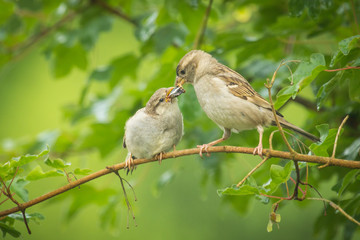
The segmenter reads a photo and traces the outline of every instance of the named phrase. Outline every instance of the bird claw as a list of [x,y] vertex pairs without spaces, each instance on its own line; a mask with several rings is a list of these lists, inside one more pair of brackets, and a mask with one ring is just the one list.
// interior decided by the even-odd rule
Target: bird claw
[[159,161],[159,166],[161,164],[164,152],[161,152],[154,157]]
[[203,158],[203,154],[202,153],[204,149],[207,154],[207,156],[210,156],[210,153],[208,151],[208,147],[212,145],[206,144],[202,144],[204,145],[197,145],[198,148],[200,148],[200,150],[199,154],[201,158]]
[[262,158],[263,158],[262,151],[263,153],[263,149],[262,144],[260,144],[254,149],[253,154],[254,155],[258,155]]
[[134,164],[134,159],[132,155],[131,156],[131,152],[128,157],[127,157],[125,161],[125,165],[124,170],[126,170],[126,172],[127,176],[129,172],[132,174],[133,170],[137,168],[136,167]]

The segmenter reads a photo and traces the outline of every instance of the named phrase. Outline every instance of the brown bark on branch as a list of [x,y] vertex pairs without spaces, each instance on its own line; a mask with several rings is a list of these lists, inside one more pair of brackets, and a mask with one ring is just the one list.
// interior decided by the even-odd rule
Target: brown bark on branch
[[[100,177],[121,169],[125,168],[125,163],[120,163],[91,174],[75,181],[46,194],[24,203],[20,203],[21,207],[17,206],[0,212],[0,217],[26,209],[30,207],[53,197],[54,197],[80,185]],[[262,154],[270,158],[273,157],[315,163],[324,164],[329,163],[329,166],[335,166],[349,168],[360,169],[360,161],[354,161],[339,159],[328,157],[323,157],[300,154],[293,155],[289,152],[264,149]],[[227,146],[216,146],[207,148],[209,153],[223,152],[228,153],[238,153],[253,154],[254,148]],[[180,150],[163,154],[163,160],[173,158],[189,155],[199,154],[200,148],[188,149]],[[154,158],[152,159],[138,159],[134,160],[134,165],[138,165],[151,162],[158,161],[158,160]]]

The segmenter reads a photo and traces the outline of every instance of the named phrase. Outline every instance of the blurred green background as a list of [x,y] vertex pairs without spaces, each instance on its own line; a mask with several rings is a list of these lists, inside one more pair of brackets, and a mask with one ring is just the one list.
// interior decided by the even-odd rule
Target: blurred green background
[[[24,52],[12,53],[0,72],[0,125],[1,159],[2,163],[14,156],[29,153],[36,153],[50,145],[50,158],[61,158],[71,163],[70,171],[76,168],[89,168],[94,172],[112,164],[124,161],[127,151],[121,147],[124,123],[138,108],[143,107],[155,89],[174,85],[176,63],[191,48],[209,1],[104,1],[110,6],[134,17],[139,25],[135,26],[97,6],[94,0],[94,8],[79,14],[78,18],[57,30]],[[127,190],[136,217],[137,227],[130,217],[129,223],[130,229],[126,228],[128,214],[119,179],[113,174],[105,176],[28,209],[26,213],[39,212],[46,218],[38,224],[30,222],[32,234],[28,235],[23,223],[17,221],[14,227],[22,233],[22,239],[123,239],[308,239],[347,239],[347,230],[353,234],[355,229],[333,228],[339,218],[346,226],[346,219],[328,208],[328,217],[323,217],[324,207],[319,201],[284,202],[280,205],[281,223],[270,234],[266,230],[272,203],[263,204],[252,196],[218,196],[217,190],[238,182],[260,161],[258,157],[239,154],[213,154],[202,159],[197,155],[165,160],[160,166],[157,162],[139,166],[131,176],[120,172],[134,187],[138,201],[135,202],[131,190]],[[215,1],[201,47],[244,75],[263,96],[267,96],[263,84],[283,58],[296,59],[308,59],[312,52],[322,52],[328,59],[336,50],[338,41],[351,35],[356,27],[352,26],[351,4],[335,1],[315,1],[317,6],[297,4],[293,1]],[[2,50],[26,39],[39,31],[34,22],[41,19],[40,27],[46,26],[46,19],[50,19],[50,25],[70,11],[81,7],[89,1],[56,1],[49,5],[39,0],[14,4],[14,14],[25,18],[21,29],[1,36],[4,44]],[[207,118],[200,108],[191,86],[187,86],[187,92],[178,99],[184,115],[185,134],[177,149],[189,148],[216,139],[222,135],[221,130]],[[335,129],[345,113],[357,114],[355,110],[359,105],[355,103],[326,114],[316,113],[305,106],[295,102],[288,103],[281,111],[289,121],[315,133],[315,124],[328,123]],[[345,169],[325,169],[320,171],[313,167],[310,172],[310,180],[326,199],[341,199],[331,188],[347,173]],[[26,186],[31,199],[64,185],[68,182],[64,176],[33,181]],[[258,133],[254,130],[233,135],[225,144],[254,147],[257,143]],[[283,164],[287,161],[272,159],[253,175],[260,184],[269,180],[269,169],[272,164]],[[325,82],[320,77],[302,91],[300,96],[314,103],[318,88]],[[288,85],[289,71],[285,68],[280,70],[275,92]],[[340,145],[339,154],[358,137],[355,126],[353,134],[347,135],[346,144]],[[328,97],[323,105],[330,109],[334,103],[347,101]],[[78,55],[71,53],[72,49],[80,44],[84,52]],[[8,201],[0,206],[2,211],[14,205]],[[276,149],[284,149],[282,142],[275,138]],[[84,66],[78,67],[82,54],[87,58]],[[62,6],[66,6],[66,12],[54,16]],[[47,16],[31,16],[31,11],[42,13]],[[293,38],[306,43],[289,44]],[[25,173],[30,171],[35,165],[25,166]],[[281,187],[276,195],[287,194]],[[67,50],[71,52],[69,56],[60,55]],[[360,236],[360,232],[356,231],[353,240]],[[265,140],[272,131],[266,130]],[[46,169],[40,159],[37,163]],[[337,88],[347,93],[343,86]],[[39,3],[44,9],[35,8]],[[1,20],[5,27],[9,22]],[[64,70],[70,63],[70,71]],[[8,28],[2,27],[1,34]],[[348,13],[344,17],[340,11]]]

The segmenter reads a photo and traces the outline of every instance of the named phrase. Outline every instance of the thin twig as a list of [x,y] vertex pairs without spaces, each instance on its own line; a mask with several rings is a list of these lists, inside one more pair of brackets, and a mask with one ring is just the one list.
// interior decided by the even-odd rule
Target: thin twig
[[278,199],[285,200],[292,200],[292,197],[282,197],[270,195],[264,194],[265,193],[260,193],[260,195],[270,198]]
[[25,209],[21,203],[19,203],[13,196],[16,194],[12,194],[10,188],[11,184],[13,181],[18,170],[18,166],[17,168],[14,177],[13,177],[11,182],[10,182],[9,186],[6,186],[5,182],[0,176],[0,180],[4,187],[6,188],[2,188],[2,190],[3,194],[15,204],[16,204],[19,209],[20,212],[22,213],[25,225],[29,234],[31,234],[31,231],[28,225],[28,224],[25,213],[26,207]]
[[201,25],[199,31],[197,33],[195,40],[194,39],[193,49],[198,49],[201,45],[204,35],[207,25],[208,20],[210,13],[213,1],[214,0],[209,0],[209,3],[206,10],[204,17],[203,17]]
[[127,227],[128,229],[129,227],[129,213],[131,213],[133,219],[136,227],[137,225],[131,204],[128,198],[125,187],[123,182],[123,178],[120,175],[117,170],[116,171],[112,171],[119,177],[121,185],[123,190],[125,201],[127,205],[128,210]]
[[284,63],[284,67],[285,65],[288,69],[290,73],[291,79],[290,85],[291,84],[292,86],[294,82],[293,77],[293,73],[291,69],[288,65],[289,64]]
[[289,188],[287,182],[285,182],[286,189],[287,193],[287,196],[290,197],[289,190]]
[[[303,195],[305,195],[305,193],[299,185],[298,188],[300,190]],[[296,182],[291,176],[290,179],[295,185],[296,183]],[[287,183],[286,181],[285,183]]]
[[[57,189],[31,200],[22,204],[22,208],[25,209],[63,193],[85,183],[108,174],[112,173],[113,171],[105,168],[70,183]],[[292,159],[298,161],[309,162],[323,164],[328,163],[329,157],[314,156],[310,155],[301,154],[297,154],[294,156],[288,152],[265,149],[263,149],[263,155],[266,156],[287,159]],[[209,153],[223,152],[232,153],[236,153],[253,154],[254,148],[239,147],[231,146],[214,146],[207,149]],[[200,150],[199,148],[191,148],[193,149],[176,150],[178,151],[163,154],[163,161],[170,158],[175,158],[183,156],[192,155],[198,155]],[[341,167],[357,169],[360,169],[360,161],[354,161],[350,160],[338,159],[335,158],[331,160],[331,165]],[[0,213],[0,217],[19,211],[21,207],[17,206],[16,207],[2,211]],[[157,161],[154,157],[153,159],[138,159],[134,160],[134,165],[138,165],[152,162]],[[119,163],[110,167],[114,170],[119,170],[125,168],[125,163]]]
[[282,66],[290,62],[301,62],[298,60],[290,60],[286,61],[282,61],[279,65],[275,71],[271,80],[267,79],[267,84],[265,84],[266,88],[268,89],[269,101],[271,106],[275,121],[281,135],[291,154],[294,156],[297,154],[292,148],[287,140],[278,118],[273,102],[271,93],[271,89],[274,83],[277,73],[281,66]]
[[31,235],[31,230],[30,230],[26,216],[25,209],[22,209],[21,211],[25,225],[29,235],[30,233]]
[[330,206],[334,208],[334,209],[339,211],[340,212],[348,219],[359,226],[360,226],[360,222],[355,219],[343,210],[341,207],[330,200],[322,198],[305,198],[309,200],[314,200],[328,202]]
[[132,191],[134,196],[134,201],[137,201],[137,199],[134,188],[133,187],[125,178],[122,178],[122,180],[126,182]]
[[292,161],[294,162],[296,177],[297,177],[296,179],[294,191],[292,197],[293,199],[298,200],[302,200],[302,199],[298,197],[298,192],[300,181],[300,170],[298,164],[298,162],[296,161]]
[[337,144],[340,133],[342,128],[349,117],[349,115],[347,115],[343,120],[341,124],[338,129],[335,140],[333,150],[332,156],[330,157],[334,158],[336,153]]
[[267,155],[263,160],[250,171],[236,186],[239,187],[245,182],[247,178],[251,176],[259,167],[265,163],[265,160],[266,162],[269,158]]
[[336,69],[326,69],[323,71],[329,72],[333,72],[346,70],[353,69],[360,69],[360,67],[356,66],[348,66],[348,67]]
[[329,162],[323,165],[318,167],[319,169],[329,166],[331,159],[335,157],[337,145],[338,140],[341,130],[343,126],[347,120],[349,116],[348,114],[343,120],[338,129],[335,139],[333,149],[332,155],[330,159],[329,158]]
[[[1,203],[0,201],[0,205],[1,205],[7,201],[8,200],[10,199],[8,198],[4,199]],[[13,196],[17,193],[12,193],[12,197]]]
[[[296,142],[300,150],[300,147],[301,149],[300,145],[300,143],[302,147],[308,149],[306,150],[311,151],[309,147],[303,142],[299,139],[293,134],[286,131],[283,132],[286,134],[287,134],[293,138]],[[273,137],[276,132],[279,132],[278,128],[277,130],[272,131],[269,137],[269,147],[271,151],[273,149],[273,145],[272,143]]]
[[278,118],[272,99],[271,92],[271,87],[266,87],[268,88],[269,100],[273,113],[276,124],[281,135],[283,139],[283,140],[288,148],[291,154],[295,155],[295,151],[292,148],[287,140],[283,130],[279,121]]
[[101,7],[105,10],[112,14],[113,14],[134,25],[134,26],[138,26],[138,23],[133,19],[124,13],[119,9],[116,9],[109,5],[104,1],[100,0],[93,0],[94,3]]
[[14,175],[11,180],[11,182],[10,182],[8,187],[6,187],[10,189],[11,186],[17,174],[19,167],[17,167],[15,171]]

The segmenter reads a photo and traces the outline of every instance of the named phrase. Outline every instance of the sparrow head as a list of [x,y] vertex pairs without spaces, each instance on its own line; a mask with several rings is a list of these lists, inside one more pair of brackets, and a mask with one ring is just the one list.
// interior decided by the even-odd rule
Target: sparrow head
[[174,88],[175,87],[171,87],[169,88],[161,88],[156,91],[151,97],[147,103],[145,108],[148,113],[150,113],[160,115],[164,113],[170,109],[175,103],[177,107],[177,101],[176,97],[177,97],[183,93],[184,92],[179,89],[173,92]]
[[183,84],[188,83],[194,84],[199,78],[205,74],[212,63],[217,62],[211,55],[203,51],[199,50],[192,50],[183,57],[180,61],[177,67],[176,72],[176,80],[175,85],[178,87],[182,87]]

